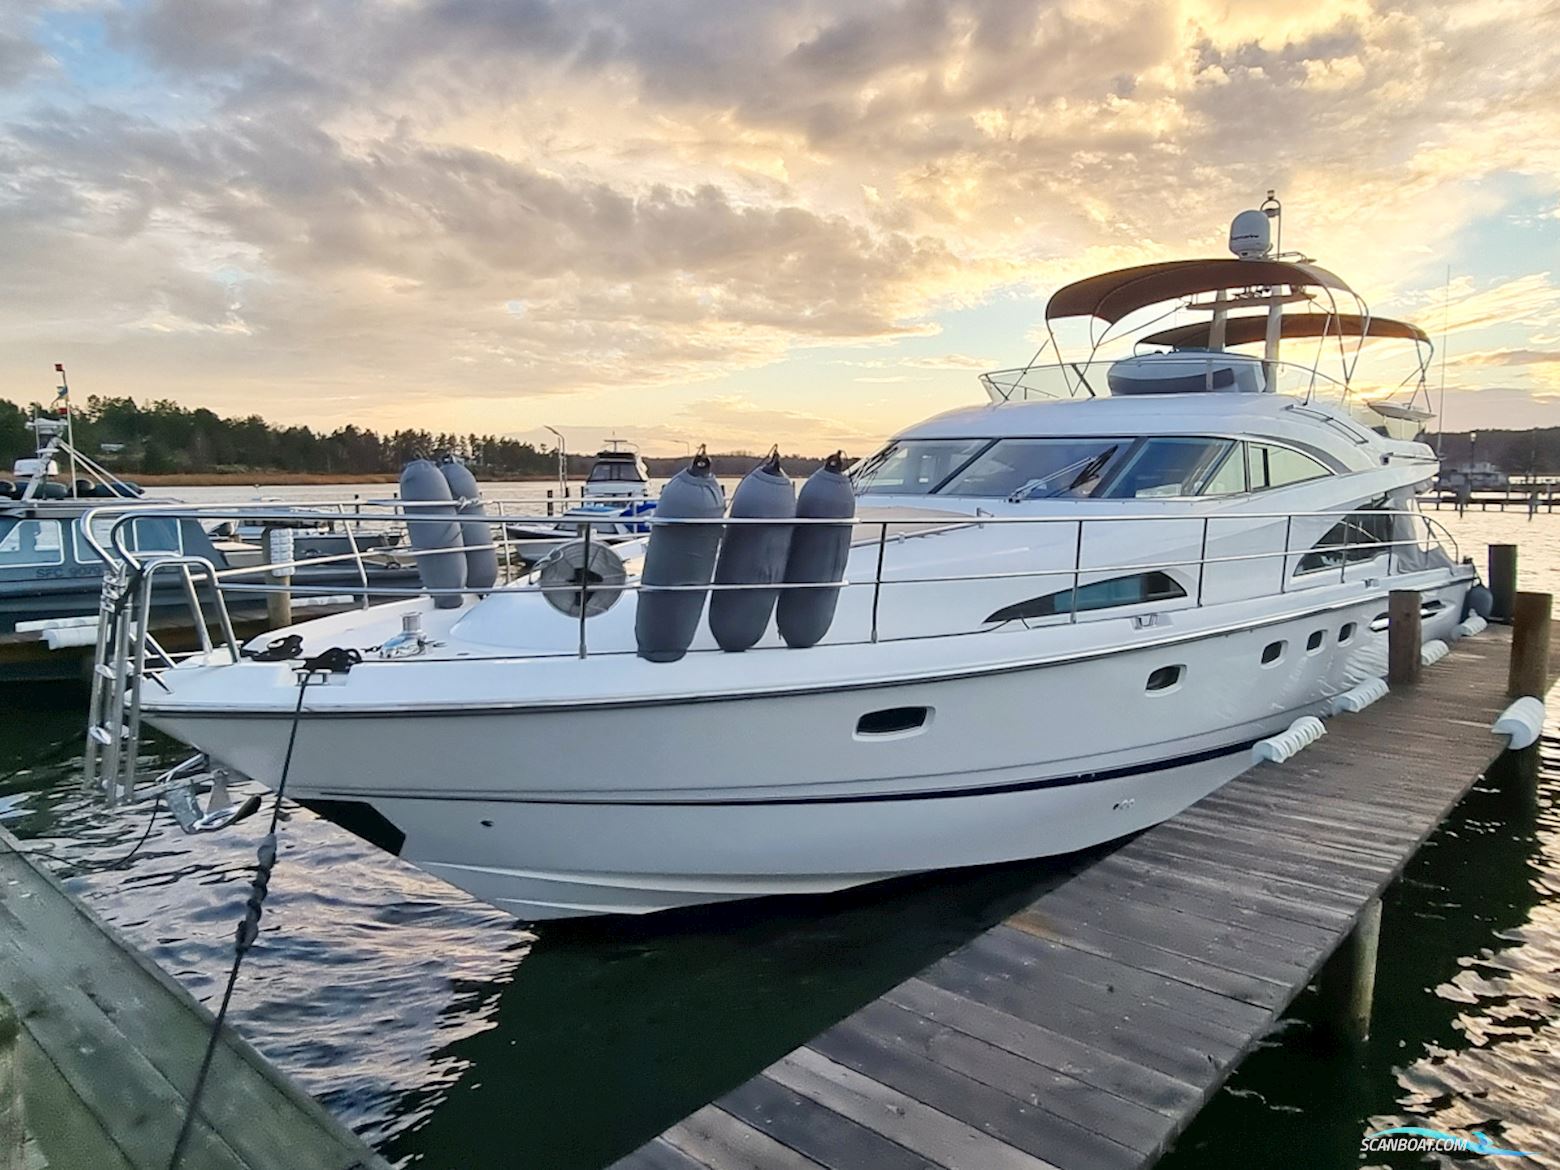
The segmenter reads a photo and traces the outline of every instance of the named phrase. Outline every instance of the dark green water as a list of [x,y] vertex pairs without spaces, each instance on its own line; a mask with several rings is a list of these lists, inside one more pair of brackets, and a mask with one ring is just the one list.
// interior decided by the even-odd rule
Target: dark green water
[[[551,926],[533,932],[298,810],[288,817],[262,938],[240,980],[232,1019],[257,1046],[399,1164],[442,1170],[521,1167],[590,1170],[612,1160],[1022,904],[1064,872],[1055,862],[934,875],[831,897],[779,900],[631,921]],[[1164,1165],[1167,1170],[1434,1165],[1421,1159],[1361,1160],[1360,1136],[1390,1124],[1415,1124],[1459,1133],[1475,1128],[1538,1157],[1504,1164],[1560,1166],[1560,746],[1548,739],[1538,781],[1522,785],[1496,768],[1434,836],[1386,900],[1373,1039],[1359,1050],[1333,1051],[1319,1043],[1311,991],[1196,1121]],[[202,998],[216,996],[246,888],[258,828],[188,839],[162,820],[128,867],[71,878],[73,887]],[[113,816],[84,804],[77,789],[83,694],[65,688],[8,695],[0,725],[0,816],[13,831],[53,843],[61,867],[122,857],[147,826],[144,808]],[[1550,523],[1539,541],[1537,588],[1555,588],[1560,524]]]
[[[1065,871],[1054,861],[918,877],[826,897],[778,899],[628,920],[550,924],[530,930],[297,809],[288,816],[261,942],[242,972],[232,1019],[250,1040],[398,1163],[447,1170],[501,1167],[592,1170],[618,1157],[1025,903]],[[165,820],[125,869],[70,879],[98,910],[204,999],[218,994],[259,828],[188,838]],[[18,701],[0,733],[0,771],[25,770],[0,784],[0,813],[14,832],[53,843],[61,867],[122,857],[146,827],[146,810],[111,816],[84,803],[78,792],[79,693],[62,689]],[[63,741],[59,759],[29,767],[48,742]]]

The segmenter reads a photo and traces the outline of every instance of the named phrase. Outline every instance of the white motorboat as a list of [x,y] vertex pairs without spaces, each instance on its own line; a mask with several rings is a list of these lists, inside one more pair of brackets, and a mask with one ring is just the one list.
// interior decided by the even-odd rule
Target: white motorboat
[[651,486],[647,468],[642,457],[622,440],[611,439],[605,449],[598,451],[581,490],[581,496],[585,501],[602,503],[615,502],[622,506],[652,499]]
[[641,538],[649,532],[647,517],[654,509],[654,501],[646,499],[626,504],[612,503],[589,503],[568,510],[554,523],[512,523],[505,526],[510,554],[520,561],[534,564],[567,544],[580,540],[587,528],[592,539],[610,546]]
[[[833,890],[908,872],[1061,854],[1130,834],[1171,816],[1251,767],[1252,747],[1385,670],[1388,590],[1420,590],[1425,639],[1450,639],[1463,616],[1475,571],[1442,546],[1414,499],[1438,470],[1430,447],[1395,432],[1422,414],[1399,403],[1380,413],[1361,400],[1354,367],[1367,338],[1401,338],[1417,345],[1420,390],[1429,342],[1417,328],[1338,307],[1352,293],[1337,275],[1268,246],[1269,214],[1246,212],[1231,235],[1237,258],[1164,262],[1108,273],[1061,288],[1047,305],[1047,323],[1073,316],[1114,327],[1153,306],[1178,305],[1208,319],[1143,338],[1128,355],[986,375],[990,404],[960,408],[910,427],[853,470],[858,509],[831,622],[814,646],[793,649],[768,621],[751,650],[724,653],[702,618],[685,654],[644,655],[655,590],[641,575],[659,540],[692,529],[663,513],[649,535],[575,576],[584,610],[528,584],[461,598],[418,598],[296,625],[300,656],[341,646],[365,653],[348,672],[303,674],[297,661],[238,660],[221,646],[165,671],[142,695],[143,717],[222,764],[276,787],[296,728],[286,792],[378,829],[375,838],[429,871],[525,919],[650,910],[762,895]],[[1281,343],[1309,338],[1341,356],[1339,376],[1280,360]],[[600,745],[634,745],[626,762]]]

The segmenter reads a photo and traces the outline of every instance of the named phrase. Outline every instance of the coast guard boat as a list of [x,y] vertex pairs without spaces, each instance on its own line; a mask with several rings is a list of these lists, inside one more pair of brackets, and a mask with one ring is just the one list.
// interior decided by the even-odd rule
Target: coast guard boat
[[[527,919],[658,909],[763,895],[833,890],[905,873],[1065,853],[1132,833],[1173,815],[1251,767],[1253,746],[1385,672],[1388,590],[1420,590],[1425,639],[1452,639],[1476,577],[1416,510],[1415,497],[1437,474],[1436,455],[1414,436],[1429,413],[1417,404],[1430,344],[1419,328],[1373,316],[1337,274],[1272,246],[1277,201],[1235,219],[1231,258],[1159,262],[1098,275],[1059,289],[1046,306],[1046,326],[1072,318],[1096,332],[1090,358],[985,375],[989,403],[956,409],[908,428],[852,470],[853,511],[785,523],[743,509],[716,521],[722,565],[692,564],[714,544],[673,546],[700,525],[671,507],[669,484],[648,538],[607,550],[581,541],[554,578],[474,594],[455,589],[295,626],[296,643],[255,659],[220,646],[165,670],[139,699],[145,719],[229,768],[272,786],[296,797],[379,826],[374,839],[457,886]],[[781,573],[749,534],[767,525],[799,545],[809,524],[845,532],[831,568]],[[1355,366],[1372,339],[1408,341],[1407,401],[1373,395],[1392,383],[1362,380]],[[828,598],[821,634],[798,638],[768,616],[789,588]],[[749,589],[752,643],[716,627],[716,605]],[[1169,306],[1181,321],[1108,351],[1117,328]],[[361,663],[302,669],[302,659],[331,649],[361,653]],[[633,767],[599,766],[604,743],[634,743]],[[689,554],[680,584],[657,559],[657,544]],[[1316,345],[1316,361],[1294,364],[1280,357],[1284,343]],[[686,597],[680,635],[658,597]],[[686,487],[719,492],[692,467]]]

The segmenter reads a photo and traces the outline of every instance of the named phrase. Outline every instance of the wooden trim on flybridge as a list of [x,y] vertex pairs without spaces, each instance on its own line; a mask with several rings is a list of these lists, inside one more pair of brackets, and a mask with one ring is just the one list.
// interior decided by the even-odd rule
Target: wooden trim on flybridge
[[[1427,343],[1431,341],[1424,330],[1414,324],[1383,317],[1367,317],[1357,314],[1299,313],[1282,317],[1281,335],[1283,339],[1331,337],[1395,338]],[[1139,344],[1167,346],[1177,348],[1204,348],[1208,346],[1212,327],[1210,322],[1196,322],[1164,330],[1139,339]],[[1262,343],[1266,339],[1267,315],[1232,316],[1225,322],[1225,346]]]
[[1323,287],[1354,295],[1349,286],[1337,275],[1314,264],[1264,259],[1204,259],[1161,262],[1108,272],[1080,280],[1055,292],[1046,306],[1046,320],[1090,315],[1113,324],[1140,308],[1204,292],[1253,287]]

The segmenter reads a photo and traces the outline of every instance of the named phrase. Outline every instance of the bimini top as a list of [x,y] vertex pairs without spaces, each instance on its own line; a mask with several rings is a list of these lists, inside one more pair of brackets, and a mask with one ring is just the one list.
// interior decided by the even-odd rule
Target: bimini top
[[[1414,324],[1383,317],[1367,317],[1356,314],[1334,314],[1314,312],[1287,315],[1282,318],[1281,337],[1285,339],[1327,337],[1399,338],[1428,344],[1430,339],[1424,330]],[[1212,328],[1211,322],[1197,322],[1161,331],[1139,339],[1138,344],[1166,346],[1176,348],[1206,348],[1209,344]],[[1267,318],[1266,314],[1229,317],[1225,329],[1225,346],[1234,346],[1263,342],[1266,336]]]
[[1104,273],[1077,281],[1058,290],[1046,304],[1046,320],[1089,315],[1114,324],[1140,308],[1199,293],[1241,288],[1286,285],[1293,287],[1324,287],[1353,295],[1353,291],[1339,276],[1314,264],[1268,259],[1204,259],[1153,263]]

